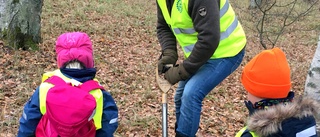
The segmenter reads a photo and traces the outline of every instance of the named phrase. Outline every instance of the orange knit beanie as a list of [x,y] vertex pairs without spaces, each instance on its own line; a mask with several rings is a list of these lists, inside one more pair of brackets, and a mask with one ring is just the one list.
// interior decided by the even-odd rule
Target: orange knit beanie
[[290,69],[289,65],[287,61],[284,52],[278,48],[274,48],[270,50],[265,50],[257,55],[244,67],[241,78],[241,81],[244,87],[248,92],[257,97],[268,99],[285,98],[288,94],[291,88]]

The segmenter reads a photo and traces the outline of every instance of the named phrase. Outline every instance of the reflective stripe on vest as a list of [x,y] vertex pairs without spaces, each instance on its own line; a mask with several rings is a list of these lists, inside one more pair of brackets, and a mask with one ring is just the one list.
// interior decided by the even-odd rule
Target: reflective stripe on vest
[[[42,114],[45,114],[46,110],[46,96],[49,89],[55,85],[53,85],[51,84],[43,81],[54,75],[59,77],[66,81],[70,81],[72,79],[68,78],[61,73],[60,70],[56,70],[54,71],[45,73],[42,78],[42,82],[40,86],[39,94],[40,110]],[[100,89],[98,89],[90,91],[90,93],[95,99],[97,104],[96,108],[96,112],[93,118],[96,129],[97,130],[101,128],[102,127],[101,123],[102,119],[103,107],[103,95]]]
[[249,132],[250,133],[252,137],[258,137],[255,133],[247,130],[247,127],[242,128],[238,133],[237,133],[235,137],[241,137],[244,133]]
[[[221,34],[220,41],[230,36],[233,31],[235,30],[238,25],[238,19],[235,17],[231,25],[227,28],[225,32],[221,32]],[[185,29],[181,28],[174,28],[175,35],[176,34],[180,34],[182,33],[187,34],[191,34],[196,33],[196,32],[194,28],[187,28]],[[230,1],[226,0],[226,2],[220,10],[220,18],[224,16],[222,15],[225,15],[228,10],[230,6],[229,2]]]
[[[211,58],[216,58],[229,57],[233,56],[237,54],[242,50],[246,43],[246,37],[241,25],[238,20],[228,0],[221,0],[220,3],[220,41],[219,45],[214,54]],[[187,10],[189,0],[175,0],[174,5],[171,11],[171,18],[166,5],[166,0],[157,0],[158,4],[167,23],[170,26],[183,50],[186,58],[190,55],[193,49],[195,44],[197,41],[197,37],[198,33],[195,31],[192,20],[188,14],[188,8]],[[179,7],[181,8],[176,8]]]

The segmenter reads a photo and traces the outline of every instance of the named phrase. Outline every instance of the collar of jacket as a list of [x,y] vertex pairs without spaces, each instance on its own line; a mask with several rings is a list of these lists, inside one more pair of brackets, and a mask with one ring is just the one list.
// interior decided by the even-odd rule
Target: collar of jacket
[[279,129],[282,129],[282,122],[290,118],[295,118],[298,120],[302,119],[306,117],[312,117],[314,116],[319,118],[320,113],[319,102],[310,98],[305,96],[306,97],[301,97],[293,100],[291,103],[281,104],[280,104],[270,107],[267,109],[257,111],[248,118],[247,126],[250,131],[254,131],[257,135],[262,136],[267,136],[279,132]]
[[78,81],[83,83],[83,82],[94,79],[96,74],[96,70],[95,68],[85,69],[74,69],[60,68],[61,73],[62,73],[67,76],[67,77],[72,78]]

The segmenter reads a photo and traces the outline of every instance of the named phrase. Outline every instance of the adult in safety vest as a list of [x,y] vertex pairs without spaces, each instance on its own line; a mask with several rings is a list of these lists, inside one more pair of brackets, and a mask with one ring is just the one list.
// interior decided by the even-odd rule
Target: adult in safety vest
[[[193,137],[197,132],[199,125],[202,102],[206,95],[223,80],[238,68],[239,64],[242,62],[245,50],[246,38],[244,31],[235,13],[228,0],[157,0],[157,15],[158,19],[157,24],[157,36],[161,46],[161,56],[158,62],[158,67],[159,73],[164,73],[165,78],[172,84],[179,83],[174,99],[176,110],[176,136],[184,136]],[[180,45],[184,55],[184,60],[178,63],[177,45]],[[175,64],[170,68],[166,67],[168,64]]]
[[[46,107],[46,103],[48,90],[54,86],[58,86],[45,81],[52,76],[56,76],[60,78],[65,82],[74,85],[81,84],[91,80],[95,80],[96,73],[96,69],[94,67],[94,59],[93,54],[92,43],[89,37],[86,33],[80,32],[67,32],[59,36],[56,42],[56,47],[55,47],[57,58],[57,64],[58,68],[54,71],[47,72],[43,75],[41,84],[35,91],[29,100],[24,107],[19,126],[18,137],[26,137],[35,136],[36,130],[40,120],[47,111]],[[113,137],[114,133],[118,127],[118,108],[113,98],[110,93],[104,90],[98,89],[90,90],[90,95],[92,95],[96,102],[95,113],[93,113],[93,120],[96,131],[95,137]],[[76,91],[74,94],[77,95]]]

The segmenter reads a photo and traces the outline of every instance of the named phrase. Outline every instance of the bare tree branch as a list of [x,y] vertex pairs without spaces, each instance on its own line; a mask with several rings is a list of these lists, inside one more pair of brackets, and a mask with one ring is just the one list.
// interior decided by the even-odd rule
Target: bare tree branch
[[[268,45],[273,48],[276,44],[282,35],[287,32],[301,30],[313,30],[311,29],[303,29],[307,26],[303,26],[294,30],[285,30],[290,26],[296,23],[300,20],[310,16],[312,14],[317,12],[317,5],[319,2],[319,0],[315,0],[310,3],[306,3],[302,1],[297,0],[285,1],[278,0],[280,1],[274,0],[263,0],[260,4],[255,0],[257,6],[257,10],[251,10],[253,20],[256,20],[255,27],[258,34],[260,44],[264,49],[268,49]],[[315,25],[315,29],[320,25]],[[247,28],[251,28],[248,25]]]

